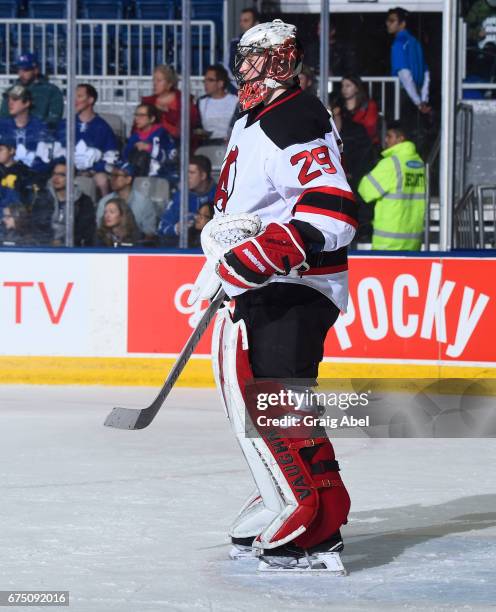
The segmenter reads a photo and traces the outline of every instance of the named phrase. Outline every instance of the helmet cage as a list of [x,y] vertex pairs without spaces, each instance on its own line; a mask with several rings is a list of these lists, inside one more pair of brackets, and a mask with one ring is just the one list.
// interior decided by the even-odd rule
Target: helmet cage
[[[242,110],[246,110],[265,100],[270,95],[270,91],[279,85],[285,85],[296,76],[301,66],[301,56],[297,41],[293,38],[288,38],[283,44],[269,48],[264,48],[254,45],[247,45],[239,46],[235,58],[233,73],[239,86],[239,99]],[[257,60],[260,56],[265,60],[258,65]]]

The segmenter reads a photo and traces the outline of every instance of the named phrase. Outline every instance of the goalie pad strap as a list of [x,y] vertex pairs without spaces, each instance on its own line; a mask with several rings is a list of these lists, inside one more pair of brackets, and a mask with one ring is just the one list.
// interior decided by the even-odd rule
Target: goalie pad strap
[[327,472],[334,471],[338,471],[340,470],[338,462],[335,460],[322,460],[317,462],[310,465],[310,469],[312,474],[323,474]]

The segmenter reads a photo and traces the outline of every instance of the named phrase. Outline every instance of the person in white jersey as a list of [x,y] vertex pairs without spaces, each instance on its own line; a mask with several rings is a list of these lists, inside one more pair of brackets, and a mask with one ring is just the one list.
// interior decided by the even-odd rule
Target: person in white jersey
[[204,75],[204,81],[205,95],[199,98],[198,103],[198,107],[201,123],[201,134],[206,144],[227,142],[230,134],[238,104],[238,97],[227,91],[229,84],[229,78],[226,69],[220,64],[208,66]]
[[[261,427],[257,417],[286,414],[284,402],[261,409],[259,389],[287,392],[290,388],[308,390],[316,381],[325,338],[341,311],[345,311],[348,297],[347,248],[354,236],[357,225],[357,206],[341,165],[339,135],[328,112],[316,97],[300,89],[297,78],[304,56],[293,25],[276,20],[251,27],[240,40],[234,68],[242,114],[233,127],[214,200],[216,216],[203,230],[202,241],[209,265],[215,270],[227,295],[234,299],[234,312],[221,308],[214,331],[213,346],[214,371],[223,402],[257,487],[231,526],[232,558],[258,555],[260,571],[324,571],[340,573],[336,558],[343,546],[340,529],[347,521],[351,500],[342,481],[332,446],[323,428]],[[250,220],[261,220],[261,227],[254,235],[232,243],[221,252],[209,247],[214,233],[246,227]]]

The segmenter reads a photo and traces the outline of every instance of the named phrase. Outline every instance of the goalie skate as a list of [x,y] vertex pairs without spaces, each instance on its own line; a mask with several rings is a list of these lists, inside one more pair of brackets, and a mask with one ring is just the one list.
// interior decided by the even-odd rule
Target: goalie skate
[[229,553],[229,558],[232,560],[254,560],[258,558],[258,552],[252,547],[253,537],[240,538],[238,537],[231,537],[231,547]]
[[252,546],[247,546],[233,543],[230,549],[229,554],[229,559],[237,561],[251,560],[255,560],[259,557],[256,551]]
[[261,556],[258,566],[257,571],[261,573],[293,574],[324,574],[338,576],[345,576],[347,573],[341,560],[339,552],[322,552],[320,553],[308,554],[302,557],[286,556]]

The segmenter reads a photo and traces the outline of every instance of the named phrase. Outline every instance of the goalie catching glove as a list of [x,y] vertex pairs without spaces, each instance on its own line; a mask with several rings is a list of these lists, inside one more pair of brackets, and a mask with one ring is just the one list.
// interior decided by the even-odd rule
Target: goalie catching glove
[[216,266],[216,271],[220,278],[238,287],[246,289],[261,287],[273,275],[287,275],[293,270],[308,270],[304,243],[297,229],[290,224],[283,224],[276,222],[270,222],[260,233],[237,244],[222,254]]

